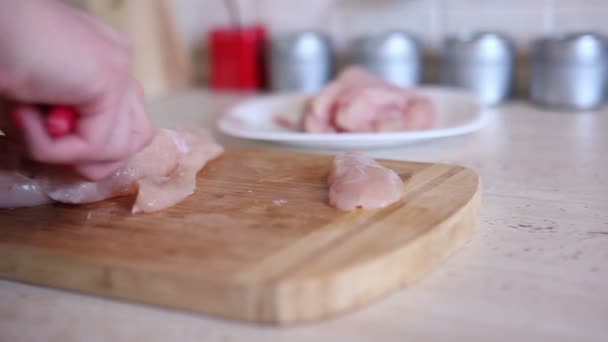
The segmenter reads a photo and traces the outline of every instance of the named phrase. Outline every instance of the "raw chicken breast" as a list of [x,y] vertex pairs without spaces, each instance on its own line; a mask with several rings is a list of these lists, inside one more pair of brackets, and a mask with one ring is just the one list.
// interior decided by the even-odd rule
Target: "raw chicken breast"
[[395,86],[381,79],[359,67],[354,66],[347,69],[316,96],[307,101],[301,123],[303,130],[313,133],[352,132],[369,132],[419,130],[431,128],[434,124],[436,113],[436,109],[430,100],[412,90]]
[[[96,182],[85,181],[56,167],[45,166],[12,168],[0,172],[0,207],[32,206],[52,201],[75,204],[89,203],[124,195],[137,194],[132,212],[150,212],[157,211],[175,204],[192,194],[196,186],[196,175],[208,161],[220,155],[224,150],[203,130],[175,130],[160,129],[150,145],[140,152],[124,167],[118,170],[111,176]],[[20,180],[12,189],[5,186],[12,179]]]
[[18,145],[13,142],[4,136],[0,136],[0,154],[2,157],[0,160],[0,208],[11,207],[16,207],[32,205],[41,205],[52,201],[39,185],[22,172],[16,171],[23,166],[20,156]]
[[374,160],[365,155],[363,152],[353,151],[336,156],[328,179],[329,187],[329,201],[332,206],[342,210],[348,211],[360,208],[370,209],[371,208],[383,208],[401,199],[403,195],[403,191],[404,185],[400,177],[393,171],[380,165]]
[[[142,178],[137,182],[139,191],[132,212],[153,212],[174,205],[193,193],[196,187],[196,174],[211,160],[223,153],[223,148],[219,145],[205,132],[197,131],[186,131],[178,132],[168,130],[164,131],[173,143],[178,159],[168,173],[156,173]],[[156,164],[156,154],[151,154],[137,159],[132,167],[136,170],[147,170],[154,169]],[[148,164],[150,168],[141,166]]]
[[53,202],[52,200],[43,190],[41,186],[28,177],[13,170],[9,171],[0,169],[0,208],[11,208],[27,206],[34,206]]

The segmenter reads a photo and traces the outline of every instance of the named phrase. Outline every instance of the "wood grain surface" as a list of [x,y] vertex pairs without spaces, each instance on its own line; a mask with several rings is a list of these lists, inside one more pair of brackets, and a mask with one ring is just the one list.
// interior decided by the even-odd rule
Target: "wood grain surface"
[[122,198],[84,206],[55,205],[0,211],[0,276],[20,281],[242,320],[283,324],[316,320],[363,305],[413,281],[436,265],[471,236],[477,220],[479,204],[479,179],[474,172],[463,167],[441,164],[382,161],[405,180],[405,195],[402,201],[381,210],[342,212],[327,205],[326,179],[332,159],[327,156],[256,150],[232,150],[208,165],[199,175],[197,192],[175,207],[154,214],[131,215],[128,208],[132,199]]

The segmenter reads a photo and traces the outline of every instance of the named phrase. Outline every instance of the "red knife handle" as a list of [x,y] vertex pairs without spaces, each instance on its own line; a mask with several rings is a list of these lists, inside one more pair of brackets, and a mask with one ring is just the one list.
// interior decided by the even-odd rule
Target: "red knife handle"
[[75,111],[72,107],[64,106],[54,106],[47,110],[46,114],[45,123],[47,131],[51,137],[55,138],[59,138],[63,136],[67,135],[71,133],[75,130],[76,125],[77,115]]
[[[72,107],[66,106],[39,106],[38,108],[42,111],[45,116],[44,123],[48,134],[53,138],[59,138],[68,134],[72,133],[75,129],[77,117],[76,111]],[[19,128],[23,127],[22,119],[17,110],[14,110],[10,112],[14,124]]]

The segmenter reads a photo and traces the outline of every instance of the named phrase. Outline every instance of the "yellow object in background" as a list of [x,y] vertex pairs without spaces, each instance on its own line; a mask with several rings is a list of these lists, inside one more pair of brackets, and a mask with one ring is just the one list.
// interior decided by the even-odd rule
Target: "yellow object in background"
[[164,95],[174,90],[190,85],[192,78],[188,52],[183,45],[177,32],[171,7],[163,0],[84,0],[84,8],[127,34],[133,45],[133,69],[134,77],[141,82],[147,97],[155,97]]

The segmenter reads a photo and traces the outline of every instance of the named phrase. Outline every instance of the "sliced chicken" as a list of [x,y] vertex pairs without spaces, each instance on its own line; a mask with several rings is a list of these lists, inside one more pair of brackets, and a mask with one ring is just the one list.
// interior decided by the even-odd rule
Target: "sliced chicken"
[[35,206],[50,203],[53,201],[46,193],[39,184],[28,177],[13,170],[0,170],[0,208],[11,208],[27,206]]
[[394,171],[384,167],[360,151],[353,151],[336,156],[328,179],[329,187],[329,201],[331,205],[339,209],[347,211],[362,209],[383,208],[400,200],[403,195],[404,185],[400,177]]
[[429,129],[435,124],[436,110],[431,100],[411,89],[402,88],[391,84],[381,79],[359,67],[354,66],[348,68],[334,81],[327,86],[317,95],[307,101],[301,123],[303,130],[312,133],[352,132],[372,132],[418,130]]
[[28,177],[28,175],[18,170],[24,166],[20,157],[19,146],[4,136],[0,136],[0,154],[2,157],[0,160],[0,208],[11,207],[16,207],[32,205],[41,205],[52,201],[43,190],[39,184]]
[[[208,162],[223,153],[223,148],[212,139],[206,132],[198,131],[186,131],[178,132],[166,130],[167,134],[173,143],[177,153],[178,160],[167,174],[155,174],[140,178],[137,183],[139,191],[133,207],[133,212],[153,212],[176,204],[193,193],[196,187],[196,175]],[[151,170],[144,165],[154,168],[156,154],[150,154],[137,159],[132,167],[136,170]]]
[[[151,144],[139,153],[124,167],[118,170],[111,176],[96,182],[86,181],[59,168],[46,166],[9,168],[0,171],[0,207],[32,206],[53,201],[74,204],[91,203],[114,197],[136,194],[132,212],[153,212],[174,205],[193,193],[196,186],[196,175],[205,165],[209,161],[220,155],[223,151],[222,147],[216,143],[205,130],[175,130],[159,129]],[[12,178],[15,185],[11,188],[2,184],[9,184]]]

